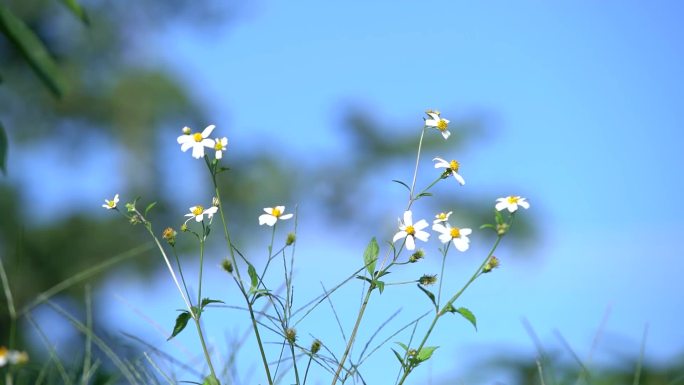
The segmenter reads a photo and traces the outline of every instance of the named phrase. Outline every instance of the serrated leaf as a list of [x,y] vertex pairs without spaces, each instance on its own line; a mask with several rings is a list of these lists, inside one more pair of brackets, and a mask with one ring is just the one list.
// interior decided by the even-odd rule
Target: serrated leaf
[[85,10],[76,0],[61,0],[64,5],[78,18],[86,25],[89,25],[90,23],[89,19]]
[[47,51],[44,45],[36,35],[22,20],[17,17],[6,7],[0,4],[0,30],[12,43],[18,50],[34,71],[56,97],[62,97],[66,92],[66,81],[53,59]]
[[383,293],[385,286],[385,282],[376,280],[374,282],[378,289],[381,295]]
[[373,237],[367,246],[364,252],[364,264],[367,268],[371,277],[373,277],[378,256],[379,252],[379,247],[375,237]]
[[395,350],[393,349],[391,349],[395,355],[399,362],[403,369],[405,367],[402,356]]
[[202,385],[220,385],[220,383],[216,377],[212,375],[206,376],[203,382]]
[[477,327],[476,318],[472,312],[469,309],[462,307],[457,309],[454,311],[460,314],[474,326],[476,331],[477,331]]
[[420,350],[416,356],[416,360],[420,362],[423,362],[431,358],[431,357],[433,353],[438,347],[439,346],[436,346],[432,347],[424,347]]
[[423,287],[419,284],[416,286],[423,292],[427,295],[432,302],[435,307],[437,306],[435,296],[433,293]]
[[155,206],[156,206],[157,202],[156,201],[151,203],[145,208],[144,215],[147,216],[148,212]]
[[188,322],[191,318],[190,312],[184,311],[177,317],[175,324],[172,334],[167,340],[167,341],[171,339],[177,335],[186,327]]
[[392,181],[401,185],[405,187],[406,187],[406,189],[410,192],[411,190],[409,186],[405,183],[401,181],[397,180],[392,180]]
[[255,292],[258,285],[258,276],[256,270],[254,266],[248,262],[248,274],[251,280],[251,284],[250,291],[251,293]]
[[394,342],[401,347],[406,351],[408,351],[408,346],[400,342]]
[[224,301],[211,299],[209,298],[203,298],[201,302],[201,307],[202,309],[209,304],[214,303],[225,303]]
[[8,142],[8,138],[6,134],[5,129],[0,121],[0,170],[2,171],[3,175],[7,175],[7,163],[8,149],[9,147]]

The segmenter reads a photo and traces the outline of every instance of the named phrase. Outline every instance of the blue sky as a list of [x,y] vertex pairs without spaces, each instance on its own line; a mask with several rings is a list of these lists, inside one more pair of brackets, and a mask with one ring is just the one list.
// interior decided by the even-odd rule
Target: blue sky
[[[502,255],[524,252],[533,258],[511,260],[464,298],[479,317],[479,333],[474,333],[465,322],[440,329],[437,339],[447,341],[435,360],[434,366],[417,373],[414,381],[466,370],[466,360],[456,363],[447,357],[464,357],[473,347],[512,346],[529,352],[532,345],[520,323],[526,316],[545,340],[554,343],[553,329],[560,330],[582,357],[586,357],[602,316],[610,309],[606,330],[623,337],[621,349],[637,353],[644,324],[650,325],[646,356],[658,361],[682,351],[684,306],[681,291],[682,258],[680,193],[684,186],[682,139],[684,87],[684,54],[679,46],[684,34],[681,2],[600,1],[544,2],[418,2],[285,2],[263,1],[248,6],[236,24],[210,29],[178,23],[147,43],[156,48],[152,60],[179,74],[213,117],[213,122],[231,139],[231,146],[278,152],[306,163],[328,155],[344,160],[344,132],[339,117],[344,105],[361,105],[389,124],[421,127],[423,110],[434,107],[453,120],[485,111],[492,132],[459,155],[468,189],[490,197],[519,193],[529,198],[533,207],[526,213],[540,224],[539,244],[524,250],[504,247]],[[301,217],[299,250],[303,276],[308,268],[333,267],[320,278],[335,281],[337,271],[353,271],[358,261],[348,262],[348,253],[359,255],[368,239],[332,239],[333,248],[346,251],[321,262],[316,251],[331,245],[320,241],[320,223]],[[466,258],[448,264],[456,271],[471,270],[481,244]],[[134,298],[138,287],[114,290],[126,298]],[[399,296],[388,307],[412,307]],[[93,202],[112,194],[103,188]],[[170,282],[160,281],[161,286],[170,291]],[[344,235],[344,223],[334,226]],[[317,283],[304,287],[317,290]]]

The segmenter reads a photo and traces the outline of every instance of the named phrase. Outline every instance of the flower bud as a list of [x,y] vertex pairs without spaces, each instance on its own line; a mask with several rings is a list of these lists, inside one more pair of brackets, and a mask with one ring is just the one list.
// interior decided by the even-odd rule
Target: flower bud
[[220,203],[220,201],[218,197],[213,197],[212,200],[212,206],[219,207]]
[[497,235],[501,236],[505,235],[509,228],[509,225],[506,223],[500,223],[496,225],[496,229]]
[[162,237],[170,244],[168,245],[174,246],[175,244],[177,232],[172,228],[168,227],[162,231]]
[[310,350],[312,354],[317,354],[321,347],[321,341],[317,339],[316,339],[312,342]]
[[296,242],[296,235],[293,233],[288,233],[286,240],[286,245],[289,246]]
[[285,331],[285,337],[288,342],[292,344],[296,341],[296,329],[292,328],[287,328]]
[[428,274],[421,276],[418,281],[419,283],[420,284],[425,286],[435,284],[437,281],[437,275],[426,275]]
[[500,264],[500,263],[499,259],[495,256],[491,256],[483,268],[483,273],[487,273],[491,272],[494,268],[498,268]]
[[227,258],[225,258],[221,263],[221,267],[227,272],[232,274],[233,272],[233,266],[232,261]]
[[186,232],[188,231],[188,227],[186,223],[185,223],[181,225],[180,229],[182,232]]
[[182,128],[182,133],[185,135],[190,135],[192,131],[191,130],[189,127],[186,126]]
[[414,263],[418,261],[423,258],[424,258],[424,251],[423,249],[419,249],[410,256],[408,261],[411,263]]
[[129,219],[129,223],[133,225],[134,225],[138,224],[143,222],[138,214],[133,214]]

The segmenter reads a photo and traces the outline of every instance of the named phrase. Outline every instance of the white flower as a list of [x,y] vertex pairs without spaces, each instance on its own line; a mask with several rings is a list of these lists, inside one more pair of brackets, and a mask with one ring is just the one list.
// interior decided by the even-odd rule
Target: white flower
[[205,214],[210,220],[217,212],[219,207],[213,206],[210,208],[205,210],[203,206],[199,205],[188,208],[190,209],[190,213],[184,215],[189,218],[185,222],[185,223],[194,218],[198,222],[203,221]]
[[279,219],[284,220],[292,218],[294,214],[283,214],[285,210],[285,206],[277,206],[273,208],[266,208],[262,209],[267,213],[259,216],[259,224],[261,225],[265,224],[269,226],[273,226]]
[[439,111],[433,111],[429,110],[425,113],[431,118],[425,120],[425,125],[428,127],[432,127],[437,128],[441,133],[445,140],[450,136],[450,132],[448,129],[449,120],[441,118]]
[[436,223],[444,222],[448,221],[449,217],[452,213],[451,211],[447,213],[442,212],[436,215],[435,216],[435,220],[433,220],[433,224],[438,224]]
[[414,224],[412,218],[412,211],[405,211],[403,215],[403,221],[399,220],[399,232],[396,233],[393,238],[393,243],[405,237],[406,250],[415,250],[415,238],[427,243],[430,234],[422,230],[430,225],[423,219]]
[[23,351],[10,350],[8,354],[7,355],[7,360],[9,363],[14,365],[19,364],[23,364],[27,362],[28,362],[29,358],[27,353]]
[[528,209],[529,208],[529,204],[526,199],[519,196],[510,196],[502,198],[498,198],[495,206],[496,210],[500,211],[507,208],[510,213],[515,212],[518,208],[518,206]]
[[3,346],[0,346],[0,368],[4,367],[7,364],[8,360],[9,350]]
[[439,238],[442,243],[447,243],[452,240],[454,245],[459,251],[464,252],[469,248],[469,241],[468,237],[473,231],[469,228],[461,228],[453,227],[448,223],[446,223],[446,226],[440,223],[432,225],[432,229],[440,233]]
[[215,147],[215,141],[208,138],[211,134],[215,127],[215,125],[209,125],[200,134],[199,132],[193,133],[185,133],[189,132],[188,127],[184,127],[183,130],[184,134],[178,137],[177,141],[181,146],[181,150],[184,152],[191,148],[193,149],[192,154],[193,157],[198,159],[204,157],[204,147],[213,148]]
[[222,137],[224,138],[217,138],[215,141],[214,149],[216,150],[215,157],[217,159],[221,159],[222,157],[222,153],[227,150],[228,141],[226,137]]
[[432,160],[436,161],[435,168],[443,168],[448,169],[444,171],[450,171],[450,172],[458,182],[459,184],[464,185],[465,183],[464,179],[458,173],[459,168],[461,164],[455,160],[448,162],[441,158],[437,157]]
[[111,209],[115,209],[117,206],[118,201],[119,203],[119,196],[117,193],[112,200],[109,200],[105,199],[105,204],[104,204],[101,206],[109,210]]

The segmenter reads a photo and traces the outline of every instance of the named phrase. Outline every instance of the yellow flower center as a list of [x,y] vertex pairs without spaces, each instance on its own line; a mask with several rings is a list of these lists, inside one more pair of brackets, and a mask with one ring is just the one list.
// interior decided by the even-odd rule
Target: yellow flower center
[[204,210],[203,206],[199,205],[192,210],[192,214],[196,216],[198,216],[202,214]]
[[440,131],[444,131],[448,128],[448,124],[446,120],[444,119],[440,119],[437,123],[437,127]]
[[452,160],[449,164],[451,170],[455,172],[458,172],[460,165],[458,161]]
[[272,211],[272,215],[277,218],[282,214],[280,210],[276,208],[275,207]]
[[446,220],[446,215],[445,213],[441,213],[438,215],[438,219],[442,220]]
[[511,204],[517,204],[519,200],[519,197],[510,196],[509,198],[508,196],[508,202]]
[[108,201],[110,200],[106,201],[106,203],[110,208],[114,208],[116,204],[114,200]]
[[202,135],[200,134],[202,133],[195,133],[194,135],[193,133],[193,138],[195,141],[196,142],[201,142],[203,139]]
[[451,228],[450,233],[451,237],[454,238],[459,238],[461,234],[459,228]]
[[412,226],[408,226],[405,228],[405,232],[409,235],[415,235],[415,228]]
[[219,151],[223,150],[224,147],[223,146],[221,142],[220,141],[216,141],[215,146],[215,150]]

